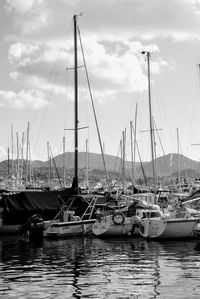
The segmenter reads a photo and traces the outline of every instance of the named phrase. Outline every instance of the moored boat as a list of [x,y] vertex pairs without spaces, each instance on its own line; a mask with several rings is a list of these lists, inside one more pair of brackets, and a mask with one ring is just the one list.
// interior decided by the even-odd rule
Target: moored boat
[[113,214],[107,216],[103,216],[103,215],[97,217],[96,222],[93,224],[92,229],[93,234],[103,237],[104,236],[123,236],[134,235],[138,234],[138,229],[142,215],[142,210],[145,209],[152,210],[152,209],[157,211],[157,209],[160,210],[159,206],[153,205],[141,200],[132,198],[132,203],[127,206],[126,208],[119,210],[115,210]]
[[165,214],[160,211],[158,211],[157,215],[152,215],[151,210],[142,217],[140,221],[139,232],[141,236],[150,239],[167,239],[190,238],[195,238],[194,229],[199,219],[200,215],[199,211],[192,210],[186,207],[180,207],[175,210],[172,214]]

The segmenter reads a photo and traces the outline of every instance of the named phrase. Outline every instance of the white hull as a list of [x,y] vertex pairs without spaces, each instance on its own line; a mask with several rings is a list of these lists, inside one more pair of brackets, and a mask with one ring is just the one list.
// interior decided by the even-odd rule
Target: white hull
[[[133,218],[131,217],[126,217],[123,223],[124,224],[117,224],[113,222],[111,214],[101,219],[101,221],[97,220],[96,221],[93,225],[92,228],[92,232],[97,236],[127,236],[131,233],[133,225]],[[135,231],[135,235],[137,232],[137,228]]]
[[50,224],[45,230],[44,228],[43,235],[45,237],[65,237],[77,235],[87,234],[91,234],[92,232],[92,226],[95,221],[95,219],[93,219],[89,220],[74,221],[68,222],[56,222],[50,223]]
[[194,238],[195,234],[194,233],[194,228],[196,224],[197,220],[195,218],[187,219],[172,219],[168,220],[158,219],[147,219],[149,218],[142,220],[141,225],[139,232],[143,237],[153,239],[168,239],[189,238]]

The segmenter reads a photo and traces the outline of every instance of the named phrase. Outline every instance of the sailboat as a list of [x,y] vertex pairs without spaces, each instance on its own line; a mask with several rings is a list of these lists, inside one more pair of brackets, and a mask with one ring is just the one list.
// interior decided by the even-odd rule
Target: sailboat
[[[194,229],[199,219],[200,215],[199,211],[190,209],[183,205],[181,202],[179,206],[178,204],[172,211],[167,210],[163,214],[160,210],[160,213],[156,213],[149,211],[141,217],[139,227],[139,232],[141,236],[146,238],[153,239],[164,239],[169,238],[167,239],[182,238],[189,238],[194,237]],[[144,51],[143,50],[142,54],[146,54],[147,58],[148,68],[148,83],[149,99],[150,121],[151,144],[152,152],[152,163],[154,182],[154,192],[156,191],[155,170],[153,149],[154,151],[153,140],[153,128],[151,122],[152,119],[151,114],[151,103],[150,80],[150,52]]]
[[[73,235],[86,234],[92,233],[92,226],[96,219],[96,212],[98,207],[104,206],[104,214],[110,214],[110,210],[114,210],[115,203],[113,203],[113,207],[107,203],[107,197],[93,194],[81,194],[78,179],[78,115],[78,79],[77,38],[77,21],[78,15],[74,15],[73,19],[74,27],[74,99],[75,121],[74,126],[75,138],[74,142],[75,146],[74,157],[74,176],[72,184],[72,189],[77,191],[77,195],[70,198],[68,201],[64,202],[59,212],[50,223],[44,226],[45,228],[43,232],[43,237],[64,237]],[[102,201],[104,202],[102,205]]]
[[164,213],[157,214],[157,216],[153,215],[150,211],[140,220],[139,230],[139,234],[143,237],[149,239],[169,239],[192,238],[196,237],[195,232],[195,228],[196,228],[200,218],[200,211],[191,209],[185,206],[181,207],[177,208],[172,212],[168,214]]
[[38,213],[42,218],[44,222],[44,228],[43,233],[44,237],[55,236],[66,236],[74,234],[80,234],[88,232],[88,228],[95,220],[95,205],[104,203],[107,204],[107,198],[103,196],[96,196],[92,194],[82,195],[78,182],[78,103],[78,72],[77,49],[77,15],[73,16],[74,28],[74,81],[75,113],[75,123],[74,127],[75,137],[74,166],[74,176],[71,188],[64,188],[63,190],[35,191],[25,191],[15,194],[6,195],[1,198],[0,207],[0,234],[20,233],[22,225],[26,224],[29,218]]

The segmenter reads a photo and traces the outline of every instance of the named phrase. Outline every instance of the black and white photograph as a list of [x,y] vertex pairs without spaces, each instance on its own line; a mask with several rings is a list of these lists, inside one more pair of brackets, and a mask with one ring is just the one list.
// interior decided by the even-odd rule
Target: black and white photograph
[[0,298],[5,299],[140,299],[187,299],[200,298],[200,66],[200,0],[0,0]]

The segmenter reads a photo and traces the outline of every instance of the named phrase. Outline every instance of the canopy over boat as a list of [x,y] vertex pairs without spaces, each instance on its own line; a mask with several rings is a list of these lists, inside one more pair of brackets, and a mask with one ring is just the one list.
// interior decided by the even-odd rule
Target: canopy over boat
[[55,214],[59,211],[62,201],[66,201],[71,195],[75,193],[71,188],[57,191],[43,191],[45,192],[38,191],[25,191],[13,194],[4,195],[1,199],[0,205],[3,211],[2,212],[3,224],[23,224],[31,215],[39,213],[44,219],[50,219],[55,216]]

